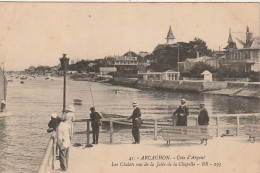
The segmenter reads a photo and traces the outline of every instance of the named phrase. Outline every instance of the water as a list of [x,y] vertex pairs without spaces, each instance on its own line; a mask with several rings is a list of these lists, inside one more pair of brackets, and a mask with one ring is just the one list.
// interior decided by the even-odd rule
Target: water
[[[62,78],[54,78],[54,80],[46,80],[43,78],[25,80],[25,84],[20,84],[20,80],[15,80],[8,85],[7,105],[7,109],[13,112],[12,116],[0,118],[0,172],[6,172],[10,173],[15,172],[37,172],[40,163],[50,136],[46,131],[48,122],[50,119],[50,113],[55,112],[60,114],[62,109],[63,86],[63,82]],[[100,111],[128,116],[132,114],[132,102],[137,101],[144,117],[156,118],[171,115],[180,103],[180,99],[184,97],[187,101],[187,105],[191,108],[190,111],[194,112],[198,111],[198,106],[199,102],[205,102],[210,115],[218,113],[247,113],[260,112],[260,104],[258,99],[253,99],[222,96],[214,96],[195,93],[173,93],[165,91],[148,90],[144,91],[136,89],[119,86],[113,86],[109,84],[94,83],[90,83],[93,93],[94,101],[97,111]],[[76,106],[76,119],[89,118],[89,109],[92,105],[92,101],[88,83],[83,81],[75,81],[67,80],[67,105],[72,104],[75,98],[83,100],[83,106]],[[130,128],[125,128],[115,135],[115,140],[131,140]],[[85,135],[76,135],[73,142],[81,142],[86,140]],[[85,123],[79,123],[75,125],[75,130],[85,130]],[[101,132],[101,142],[107,142],[109,135]],[[151,130],[142,131],[142,136],[152,136]]]

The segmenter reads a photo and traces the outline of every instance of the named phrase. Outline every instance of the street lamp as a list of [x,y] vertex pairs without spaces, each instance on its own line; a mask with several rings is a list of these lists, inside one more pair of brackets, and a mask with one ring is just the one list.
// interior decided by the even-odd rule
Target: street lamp
[[63,96],[63,111],[61,112],[65,113],[66,109],[66,74],[69,62],[69,58],[66,57],[66,53],[65,55],[64,53],[62,58],[60,58],[61,68],[61,70],[63,70],[64,77],[64,81]]

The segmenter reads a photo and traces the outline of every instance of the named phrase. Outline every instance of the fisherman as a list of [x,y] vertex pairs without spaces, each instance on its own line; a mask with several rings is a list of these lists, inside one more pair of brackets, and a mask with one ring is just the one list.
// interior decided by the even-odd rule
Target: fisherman
[[63,171],[67,171],[69,163],[69,148],[71,144],[71,139],[73,134],[73,130],[70,123],[71,121],[69,116],[67,115],[69,114],[65,114],[64,120],[60,123],[57,129],[57,140],[59,148],[59,153],[60,167]]
[[58,121],[59,121],[57,117],[57,114],[55,113],[51,113],[51,119],[48,124],[49,129],[48,127],[47,132],[49,133],[55,131],[56,131],[56,129],[58,125]]
[[132,143],[135,144],[139,144],[140,142],[140,137],[139,128],[141,124],[140,121],[141,123],[141,112],[136,102],[135,103],[134,101],[133,106],[134,109],[132,114],[129,118],[128,116],[128,120],[132,119],[132,125],[133,123],[132,130],[132,134],[134,138],[135,142]]
[[91,120],[91,124],[93,135],[93,143],[91,144],[98,144],[99,132],[101,124],[100,118],[101,119],[102,119],[101,115],[97,112],[95,111],[95,107],[91,107],[90,110],[91,111],[90,116]]
[[5,110],[6,106],[6,101],[3,99],[2,98],[1,105],[1,112],[3,112]]
[[186,101],[184,98],[182,99],[181,100],[181,106],[179,106],[173,114],[173,116],[177,116],[177,124],[175,125],[180,126],[187,126],[187,117],[189,114],[189,110],[187,106],[185,105]]

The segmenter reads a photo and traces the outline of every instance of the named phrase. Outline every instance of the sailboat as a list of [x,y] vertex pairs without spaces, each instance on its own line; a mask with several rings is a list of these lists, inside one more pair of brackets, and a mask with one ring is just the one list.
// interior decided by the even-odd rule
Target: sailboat
[[[5,75],[4,71],[4,67],[3,70],[0,68],[0,97],[1,101],[3,100],[7,101],[6,100],[7,92],[7,86],[8,82]],[[2,117],[12,115],[12,112],[6,110],[6,106],[2,111],[1,106],[0,104],[0,117]],[[1,105],[1,102],[0,103]]]

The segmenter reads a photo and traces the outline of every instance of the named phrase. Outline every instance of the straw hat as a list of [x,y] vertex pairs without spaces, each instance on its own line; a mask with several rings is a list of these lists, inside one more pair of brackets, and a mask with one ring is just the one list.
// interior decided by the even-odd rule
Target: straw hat
[[53,118],[57,118],[57,114],[55,113],[51,113],[51,117]]
[[181,102],[186,103],[186,101],[183,97],[181,100]]
[[74,112],[75,112],[75,107],[73,105],[69,105],[67,111]]
[[137,102],[133,102],[133,106],[137,106],[138,105]]

